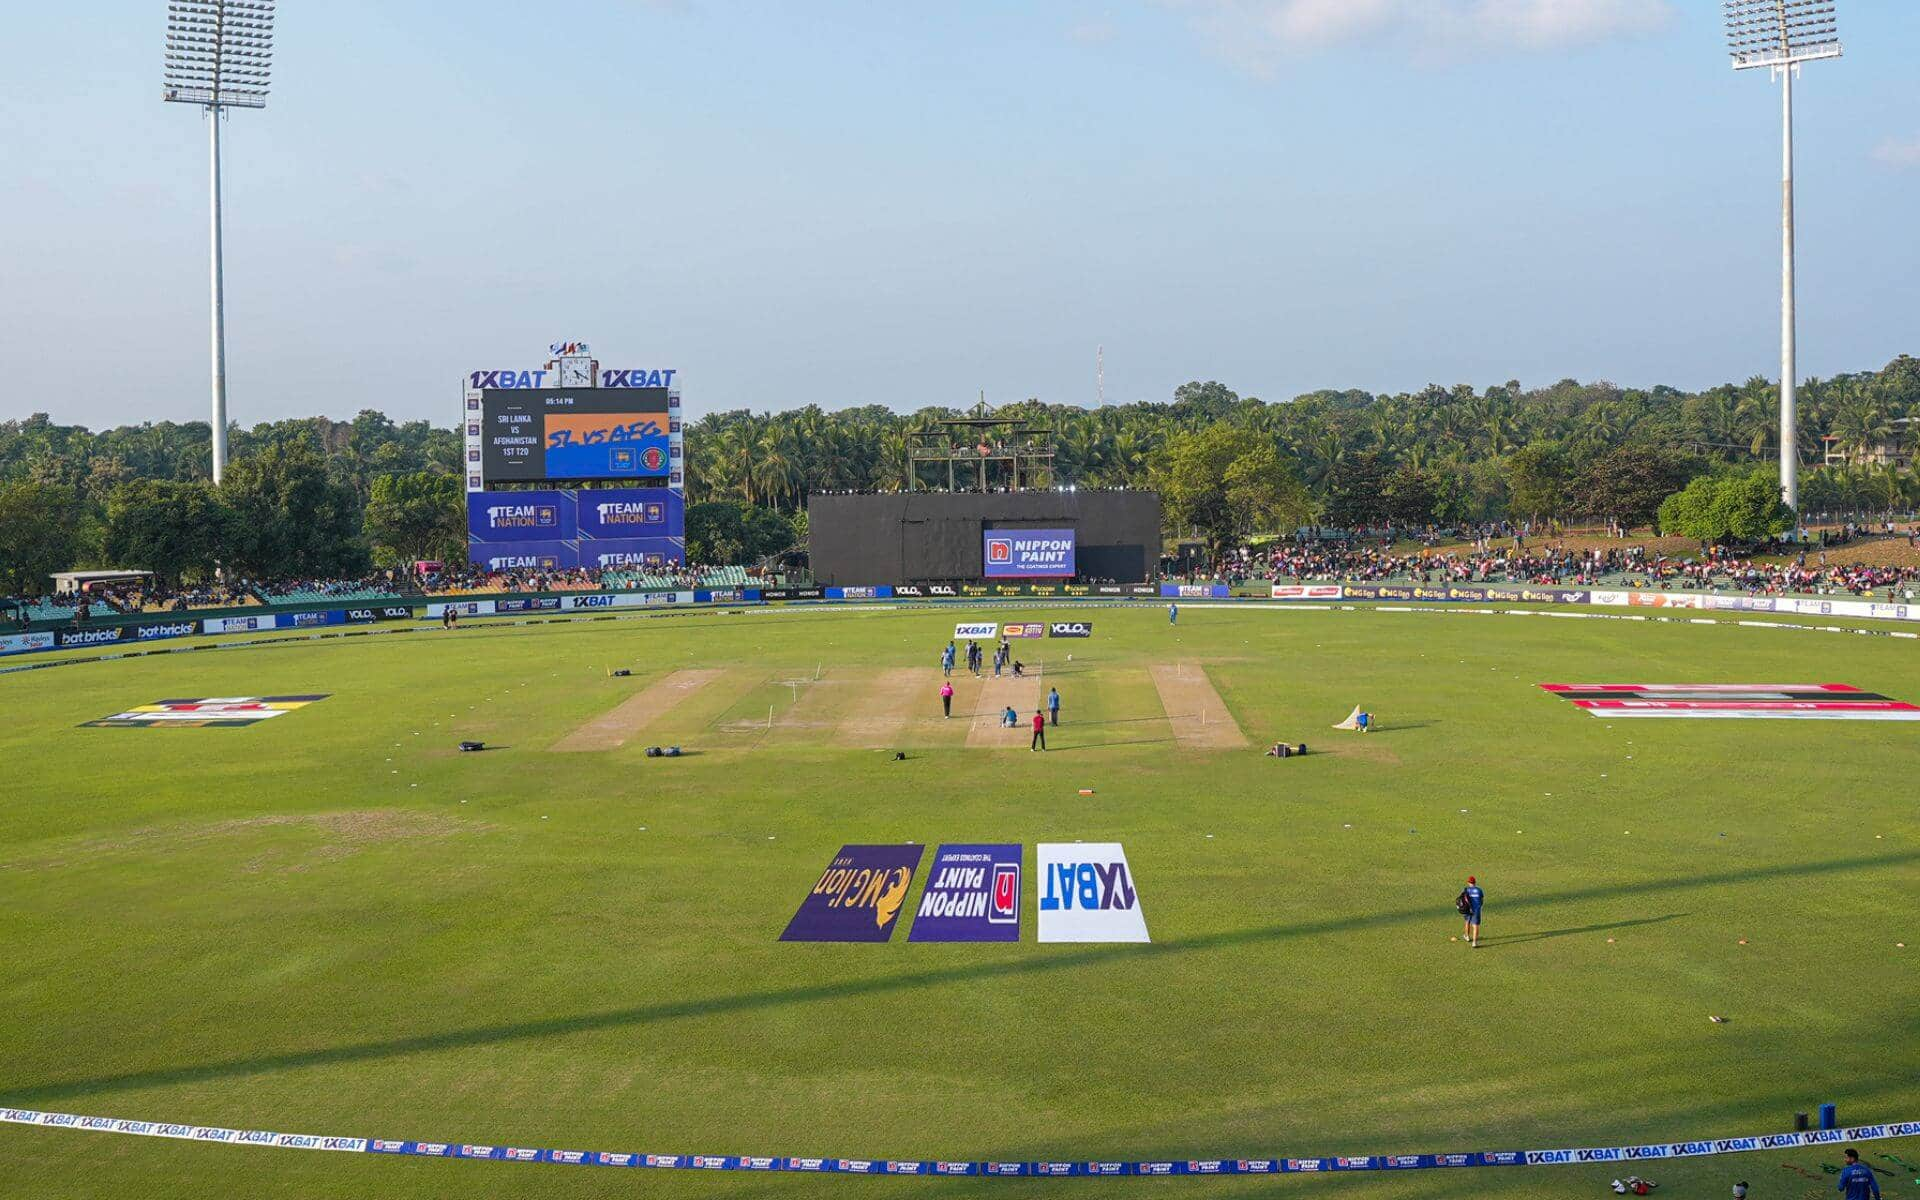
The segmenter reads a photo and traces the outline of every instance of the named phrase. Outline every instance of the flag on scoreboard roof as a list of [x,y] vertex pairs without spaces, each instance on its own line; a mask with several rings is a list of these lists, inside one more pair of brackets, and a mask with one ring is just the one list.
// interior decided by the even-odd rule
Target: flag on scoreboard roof
[[1652,717],[1827,720],[1920,720],[1920,707],[1844,684],[1737,684],[1543,683],[1538,686],[1603,719]]

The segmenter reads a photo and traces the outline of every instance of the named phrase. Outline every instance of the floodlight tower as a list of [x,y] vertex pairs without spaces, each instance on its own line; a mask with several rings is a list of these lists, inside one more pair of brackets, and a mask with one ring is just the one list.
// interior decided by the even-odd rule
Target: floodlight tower
[[1779,467],[1782,500],[1798,512],[1794,261],[1795,257],[1792,114],[1793,80],[1804,62],[1841,56],[1834,5],[1830,0],[1724,0],[1728,47],[1734,70],[1765,68],[1781,82],[1783,131],[1780,434]]
[[163,94],[165,101],[198,105],[206,111],[210,137],[210,229],[212,477],[215,484],[222,480],[227,450],[222,243],[220,126],[223,111],[230,108],[264,108],[269,89],[275,0],[169,0]]

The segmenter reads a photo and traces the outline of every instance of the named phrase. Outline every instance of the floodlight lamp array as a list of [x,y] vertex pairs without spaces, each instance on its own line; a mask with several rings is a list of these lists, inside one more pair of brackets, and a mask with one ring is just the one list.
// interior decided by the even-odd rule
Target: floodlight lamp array
[[1788,66],[1808,60],[1838,57],[1842,52],[1833,0],[1724,0],[1723,4],[1729,51],[1734,69]]
[[164,77],[164,100],[218,107],[264,108],[270,84],[275,0],[169,0]]

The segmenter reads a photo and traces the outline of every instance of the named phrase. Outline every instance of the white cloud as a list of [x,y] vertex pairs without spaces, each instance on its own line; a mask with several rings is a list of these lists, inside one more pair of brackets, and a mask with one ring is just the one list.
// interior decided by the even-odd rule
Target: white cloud
[[1214,47],[1241,66],[1268,75],[1284,60],[1326,48],[1350,45],[1383,45],[1410,50],[1420,56],[1573,48],[1621,38],[1645,36],[1664,30],[1676,16],[1671,0],[1160,0],[1164,5],[1189,14],[1191,22]]
[[1897,168],[1920,168],[1920,135],[1909,138],[1888,137],[1875,148],[1872,155],[1877,162]]

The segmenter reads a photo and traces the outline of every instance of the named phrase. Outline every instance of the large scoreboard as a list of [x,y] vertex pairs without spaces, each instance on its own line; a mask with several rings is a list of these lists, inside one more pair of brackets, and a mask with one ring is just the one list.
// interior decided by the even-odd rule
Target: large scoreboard
[[481,472],[489,481],[553,483],[616,480],[669,480],[673,468],[670,395],[666,388],[576,389],[481,389]]
[[663,567],[684,561],[684,484],[680,400],[673,369],[603,370],[584,342],[552,344],[552,358],[542,369],[471,371],[463,388],[470,559],[490,569],[556,569],[616,567]]

